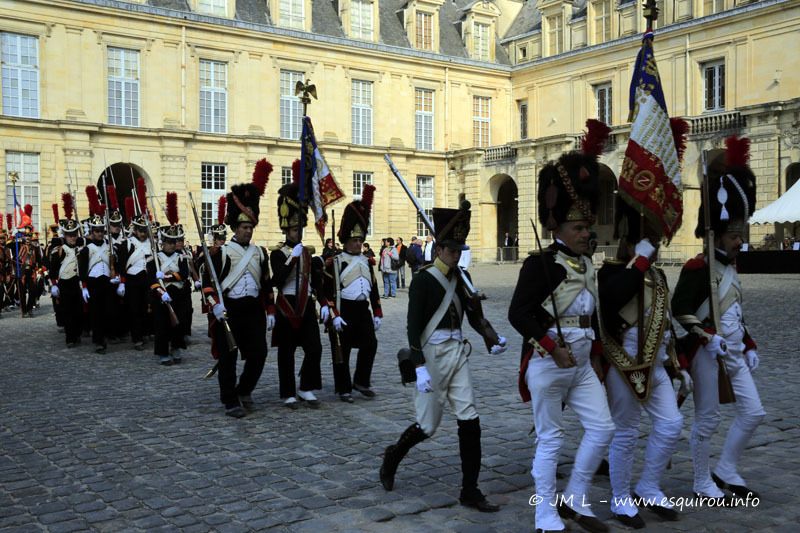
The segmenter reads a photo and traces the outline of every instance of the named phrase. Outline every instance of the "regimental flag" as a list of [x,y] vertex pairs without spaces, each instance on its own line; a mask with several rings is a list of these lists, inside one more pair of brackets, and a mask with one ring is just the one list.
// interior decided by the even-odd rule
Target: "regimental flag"
[[654,229],[660,228],[668,243],[680,226],[683,212],[680,163],[666,106],[660,78],[654,55],[652,30],[648,29],[644,35],[640,52],[637,57],[630,89],[630,119],[633,123],[620,178],[619,195],[648,219]]
[[315,217],[315,226],[321,238],[325,238],[325,227],[327,223],[327,216],[325,208],[343,198],[344,194],[337,184],[318,147],[311,122],[309,117],[304,116],[301,143],[300,174],[300,194],[299,199],[301,204],[305,203],[309,206]]

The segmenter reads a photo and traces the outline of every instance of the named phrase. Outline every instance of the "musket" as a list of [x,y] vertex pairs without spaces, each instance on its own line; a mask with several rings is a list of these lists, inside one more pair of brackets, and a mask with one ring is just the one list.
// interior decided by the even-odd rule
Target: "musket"
[[[332,323],[332,319],[329,316],[330,326],[333,330],[333,341],[334,363],[339,364],[344,363],[341,344],[339,333],[333,325]],[[335,301],[337,309],[340,309],[340,297],[339,293],[340,287],[339,264],[336,259],[336,255],[332,256],[332,264],[334,272],[334,289]],[[335,250],[335,241],[336,237],[335,224],[335,210],[332,210],[331,214],[332,230],[332,236]]]
[[577,361],[575,360],[570,347],[565,341],[563,335],[560,322],[560,315],[558,311],[556,300],[554,294],[554,288],[551,283],[549,270],[544,262],[544,251],[539,237],[538,230],[532,218],[530,219],[534,232],[536,243],[543,262],[543,272],[544,278],[553,306],[553,314],[556,326],[557,333],[560,347],[568,349],[570,360],[577,366]]
[[[487,349],[490,351],[492,346],[499,344],[499,337],[497,333],[485,317],[482,308],[481,301],[488,297],[476,289],[464,271],[460,266],[456,265],[454,268],[460,277],[467,296],[470,300],[473,311],[478,315],[482,331],[479,331],[483,338]],[[398,180],[416,209],[418,215],[430,233],[435,236],[434,227],[419,202],[410,189],[399,171],[393,163],[389,155],[385,153],[384,158],[392,172]]]
[[[203,236],[202,227],[196,210],[196,206],[191,192],[188,192],[192,209],[197,228],[199,234],[203,252],[204,261],[206,269],[214,284],[214,286],[221,303],[222,301],[222,291],[216,271],[213,267],[206,242]],[[237,346],[228,321],[227,313],[225,311],[221,320],[224,330],[229,351],[235,350]],[[207,304],[209,309],[213,309],[214,304],[213,300],[207,299]]]
[[[717,334],[722,332],[720,321],[721,316],[719,306],[719,284],[715,277],[715,233],[711,225],[709,179],[707,169],[707,151],[703,150],[702,155],[703,175],[704,175],[702,192],[703,196],[705,241],[704,245],[709,272],[708,282],[710,287],[709,304],[709,318]],[[719,400],[721,404],[735,402],[735,397],[730,377],[723,357],[717,355],[718,367],[718,378]]]
[[[109,278],[112,279],[116,277],[114,261],[113,242],[113,236],[112,238],[110,223],[109,198],[106,181],[106,170],[104,169],[102,176],[102,182],[105,201],[105,222],[109,248],[109,269],[110,271]],[[106,162],[104,152],[104,163],[106,169],[108,168]]]
[[[158,252],[152,232],[152,228],[150,224],[149,219],[143,209],[138,203],[138,196],[135,190],[133,195],[135,208],[143,216],[146,226],[148,238],[156,270],[160,272],[160,262],[158,256]],[[170,303],[162,300],[162,304],[166,306],[170,320],[171,326],[174,327],[179,324],[179,320]],[[162,289],[166,292],[166,287],[161,279],[157,279],[157,282]]]

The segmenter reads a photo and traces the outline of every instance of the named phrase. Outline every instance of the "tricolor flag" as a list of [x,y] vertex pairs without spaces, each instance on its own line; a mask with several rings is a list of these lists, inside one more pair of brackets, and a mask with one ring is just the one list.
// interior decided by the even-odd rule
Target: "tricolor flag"
[[660,78],[654,55],[652,30],[648,29],[644,35],[641,49],[637,57],[630,89],[630,120],[633,124],[620,178],[619,193],[628,203],[650,220],[652,227],[662,229],[664,236],[669,242],[681,224],[683,212],[680,163],[666,106]]
[[15,225],[16,229],[21,229],[27,226],[32,226],[32,220],[31,216],[27,213],[25,211],[19,202],[16,195],[16,191],[14,189],[13,193],[14,207],[14,213]]
[[299,198],[301,204],[305,203],[309,206],[315,217],[315,226],[321,238],[325,238],[325,228],[327,221],[326,207],[343,198],[344,194],[338,186],[317,145],[312,125],[309,117],[304,116],[301,143]]

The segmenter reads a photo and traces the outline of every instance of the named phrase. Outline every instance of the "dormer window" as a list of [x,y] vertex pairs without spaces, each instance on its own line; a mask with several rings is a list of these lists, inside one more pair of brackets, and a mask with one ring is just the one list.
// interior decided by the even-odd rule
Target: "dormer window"
[[548,49],[549,55],[556,55],[562,53],[563,49],[563,23],[561,15],[560,15],[547,18],[548,26],[548,38],[549,42]]
[[366,0],[351,0],[351,16],[350,25],[351,29],[350,36],[355,39],[373,40],[373,2]]
[[433,50],[433,14],[424,12],[417,11],[416,16],[416,48],[423,50]]
[[211,15],[225,17],[227,16],[227,0],[198,0],[197,8],[198,12]]
[[490,26],[487,24],[476,23],[474,23],[473,36],[473,58],[479,60],[488,61],[491,59],[490,52]]
[[285,27],[303,30],[304,28],[304,4],[303,0],[279,0],[279,19],[280,25]]

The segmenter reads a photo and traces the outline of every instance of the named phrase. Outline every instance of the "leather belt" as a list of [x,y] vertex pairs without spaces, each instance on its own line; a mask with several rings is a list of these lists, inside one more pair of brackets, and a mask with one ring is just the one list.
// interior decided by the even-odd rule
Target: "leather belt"
[[586,329],[591,328],[591,315],[582,315],[580,316],[563,316],[559,317],[561,326],[564,327],[569,327]]

